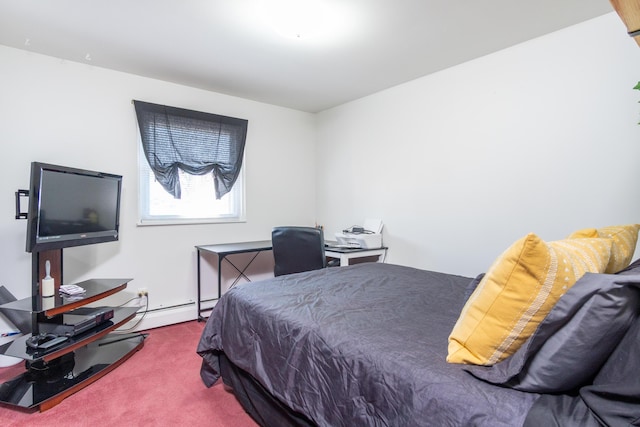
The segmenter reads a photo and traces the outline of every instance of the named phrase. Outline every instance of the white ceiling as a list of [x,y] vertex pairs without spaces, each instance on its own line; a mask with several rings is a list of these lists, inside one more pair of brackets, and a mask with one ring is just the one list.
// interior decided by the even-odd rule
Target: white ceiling
[[310,112],[320,111],[613,11],[608,0],[294,0],[298,3],[319,1],[331,9],[329,22],[322,26],[329,33],[306,37],[284,37],[264,20],[281,0],[0,0],[0,44],[65,59]]

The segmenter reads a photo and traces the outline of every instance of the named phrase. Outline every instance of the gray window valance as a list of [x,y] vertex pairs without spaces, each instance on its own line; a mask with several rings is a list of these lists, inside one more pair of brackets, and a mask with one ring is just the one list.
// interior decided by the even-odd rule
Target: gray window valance
[[219,199],[231,190],[239,174],[242,164],[248,124],[247,120],[143,102],[134,100],[135,108],[144,152],[147,160],[157,180],[167,192],[180,199],[181,191],[178,170],[194,175],[213,174],[216,198]]

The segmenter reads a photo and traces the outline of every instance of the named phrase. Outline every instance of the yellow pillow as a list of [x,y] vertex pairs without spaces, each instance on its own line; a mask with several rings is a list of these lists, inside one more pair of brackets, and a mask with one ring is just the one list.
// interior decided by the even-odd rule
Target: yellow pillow
[[496,259],[466,303],[449,337],[447,361],[451,363],[465,363],[483,365],[492,365],[512,354],[527,340],[562,295],[586,272],[603,272],[609,261],[612,243],[610,239],[592,238],[570,239],[546,243],[535,234],[531,233],[515,243]]
[[596,237],[605,238],[609,238],[613,240],[612,252],[610,260],[605,272],[612,274],[616,273],[627,267],[630,263],[635,252],[640,224],[630,224],[632,225],[611,226],[598,229],[585,229],[577,231],[571,234],[568,238],[591,238]]

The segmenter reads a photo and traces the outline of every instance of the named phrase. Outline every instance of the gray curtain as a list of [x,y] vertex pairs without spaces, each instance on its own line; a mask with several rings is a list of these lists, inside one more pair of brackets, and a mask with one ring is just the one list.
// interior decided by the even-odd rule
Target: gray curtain
[[181,192],[178,170],[194,175],[213,174],[216,198],[219,199],[230,191],[237,179],[241,168],[248,124],[247,120],[223,116],[137,101],[133,101],[135,108],[145,156],[157,180],[165,190],[179,200]]

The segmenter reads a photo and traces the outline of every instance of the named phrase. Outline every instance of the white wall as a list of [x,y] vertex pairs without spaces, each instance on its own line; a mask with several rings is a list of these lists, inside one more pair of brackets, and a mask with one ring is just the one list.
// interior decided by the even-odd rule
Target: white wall
[[[124,174],[121,241],[65,250],[65,283],[92,277],[134,277],[127,294],[115,296],[123,301],[141,287],[149,289],[152,309],[192,303],[196,298],[195,244],[268,239],[273,225],[322,223],[328,236],[367,217],[381,217],[385,223],[384,242],[390,246],[389,262],[467,275],[481,273],[513,240],[532,230],[548,240],[561,238],[577,228],[639,222],[640,142],[640,92],[630,90],[640,78],[640,51],[615,15],[611,14],[402,85],[322,113],[314,115],[150,79],[56,59],[0,46],[0,134],[4,150],[0,205],[0,283],[20,298],[30,294],[30,255],[24,252],[26,222],[14,220],[14,191],[28,187],[30,161],[36,160]],[[248,119],[249,127],[246,155],[247,223],[233,224],[136,227],[137,197],[137,131],[132,98]],[[193,303],[183,309],[158,311],[143,327],[196,318]],[[253,272],[269,275],[269,257],[263,255]],[[204,269],[211,276],[211,264]]]
[[[30,163],[34,160],[120,174],[124,176],[120,242],[66,249],[64,253],[64,281],[68,283],[92,277],[134,278],[126,292],[116,295],[119,302],[132,297],[138,288],[149,289],[151,309],[191,303],[196,300],[196,259],[194,245],[269,239],[272,226],[286,224],[313,224],[315,219],[315,187],[315,116],[305,113],[123,73],[116,72],[0,46],[0,134],[3,150],[2,180],[0,184],[0,282],[19,298],[30,296],[31,256],[25,252],[26,221],[14,219],[14,191],[28,188]],[[132,98],[140,100],[247,119],[249,123],[245,154],[246,176],[247,221],[243,223],[137,227],[137,155],[138,133]],[[177,314],[174,320],[194,319],[197,313],[192,303]],[[263,256],[262,267],[269,275],[273,260]]]
[[319,114],[318,175],[318,220],[330,235],[367,217],[382,218],[385,224],[384,241],[390,248],[388,262],[472,276],[484,271],[509,244],[530,231],[548,240],[559,239],[580,228],[640,222],[640,125],[640,92],[631,89],[640,79],[640,48],[630,39],[618,17],[613,13],[429,76],[427,76]]

